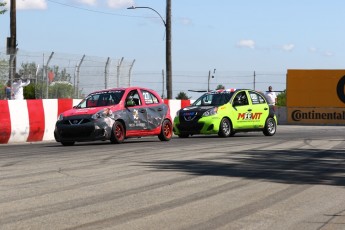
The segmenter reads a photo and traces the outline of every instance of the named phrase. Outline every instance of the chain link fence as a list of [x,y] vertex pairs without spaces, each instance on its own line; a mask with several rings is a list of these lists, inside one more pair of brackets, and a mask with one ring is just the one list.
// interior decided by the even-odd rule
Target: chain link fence
[[[53,98],[81,98],[93,91],[106,88],[121,87],[127,87],[131,85],[131,73],[135,60],[127,60],[123,58],[117,59],[75,54],[69,54],[53,52],[45,52],[41,53],[18,50],[11,55],[6,54],[6,50],[0,50],[0,84],[4,86],[13,82],[16,72],[24,79],[30,79],[33,95],[29,97],[38,99],[42,98],[46,99]],[[0,95],[2,100],[4,96]]]
[[[45,52],[43,53],[18,50],[15,56],[6,54],[6,50],[0,50],[0,88],[4,89],[8,81],[12,81],[15,79],[9,77],[14,71],[20,74],[24,78],[30,79],[31,82],[29,86],[25,87],[24,95],[26,99],[67,98],[82,98],[89,93],[100,89],[118,87],[126,87],[134,85],[150,88],[156,90],[164,99],[166,96],[166,78],[164,70],[144,71],[132,71],[136,60],[128,60],[124,58],[116,59],[101,57],[90,56],[81,54],[69,54],[54,52]],[[199,90],[204,91],[208,89],[214,90],[218,85],[222,85],[228,88],[250,88],[258,90],[265,91],[269,85],[273,85],[274,90],[282,91],[286,89],[286,71],[254,71],[204,70],[200,69],[201,70],[173,71],[173,97],[177,96],[180,92],[187,92],[188,96],[194,99],[200,96]],[[0,93],[0,99],[5,98],[5,90],[1,90]],[[34,95],[27,95],[29,91]]]

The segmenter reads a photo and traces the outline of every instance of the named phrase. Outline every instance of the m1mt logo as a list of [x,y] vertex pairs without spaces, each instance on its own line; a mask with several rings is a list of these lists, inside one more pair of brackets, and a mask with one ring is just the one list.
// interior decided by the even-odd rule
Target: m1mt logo
[[239,113],[238,116],[237,120],[259,120],[262,114],[263,113],[253,113],[248,112],[244,113]]

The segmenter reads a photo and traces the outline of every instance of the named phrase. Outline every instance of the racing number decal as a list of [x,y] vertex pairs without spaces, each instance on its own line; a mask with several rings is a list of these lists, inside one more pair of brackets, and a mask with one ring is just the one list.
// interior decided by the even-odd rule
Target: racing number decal
[[259,113],[255,113],[247,112],[245,113],[239,113],[238,116],[237,120],[259,120],[262,114],[261,112]]
[[345,74],[339,81],[337,85],[337,94],[340,100],[344,103],[345,103],[345,94],[344,90],[345,84]]

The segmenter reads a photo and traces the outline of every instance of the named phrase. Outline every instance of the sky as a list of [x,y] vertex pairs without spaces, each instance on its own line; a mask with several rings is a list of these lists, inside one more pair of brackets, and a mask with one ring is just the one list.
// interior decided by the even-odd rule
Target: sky
[[[207,89],[208,85],[213,89],[220,84],[228,88],[254,88],[261,91],[267,90],[268,85],[272,85],[274,90],[286,90],[286,73],[288,69],[345,69],[345,32],[343,14],[345,7],[345,0],[291,0],[287,1],[267,0],[171,0],[172,8],[172,54],[173,96],[181,91]],[[133,84],[153,88],[158,91],[162,91],[162,69],[165,69],[165,27],[157,13],[148,9],[128,10],[129,6],[144,6],[154,8],[165,20],[166,1],[161,0],[23,0],[17,0],[17,41],[19,49],[35,52],[51,51],[63,53],[82,54],[101,57],[123,58],[136,61],[132,69],[133,77]],[[10,37],[10,11],[0,16],[0,49],[6,48],[6,37]],[[199,95],[195,93],[188,92],[193,98]],[[207,81],[210,71],[214,77]]]

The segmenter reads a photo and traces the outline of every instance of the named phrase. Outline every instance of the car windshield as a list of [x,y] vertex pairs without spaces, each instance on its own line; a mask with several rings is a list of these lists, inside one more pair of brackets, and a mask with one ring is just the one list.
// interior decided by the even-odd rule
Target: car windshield
[[119,103],[124,93],[124,90],[118,90],[116,91],[105,91],[93,93],[90,94],[77,105],[76,108],[88,108],[95,107],[108,106],[115,105]]
[[218,106],[223,105],[229,102],[233,94],[233,92],[228,92],[230,93],[225,92],[222,93],[207,93],[203,95],[195,101],[192,105],[197,106]]

